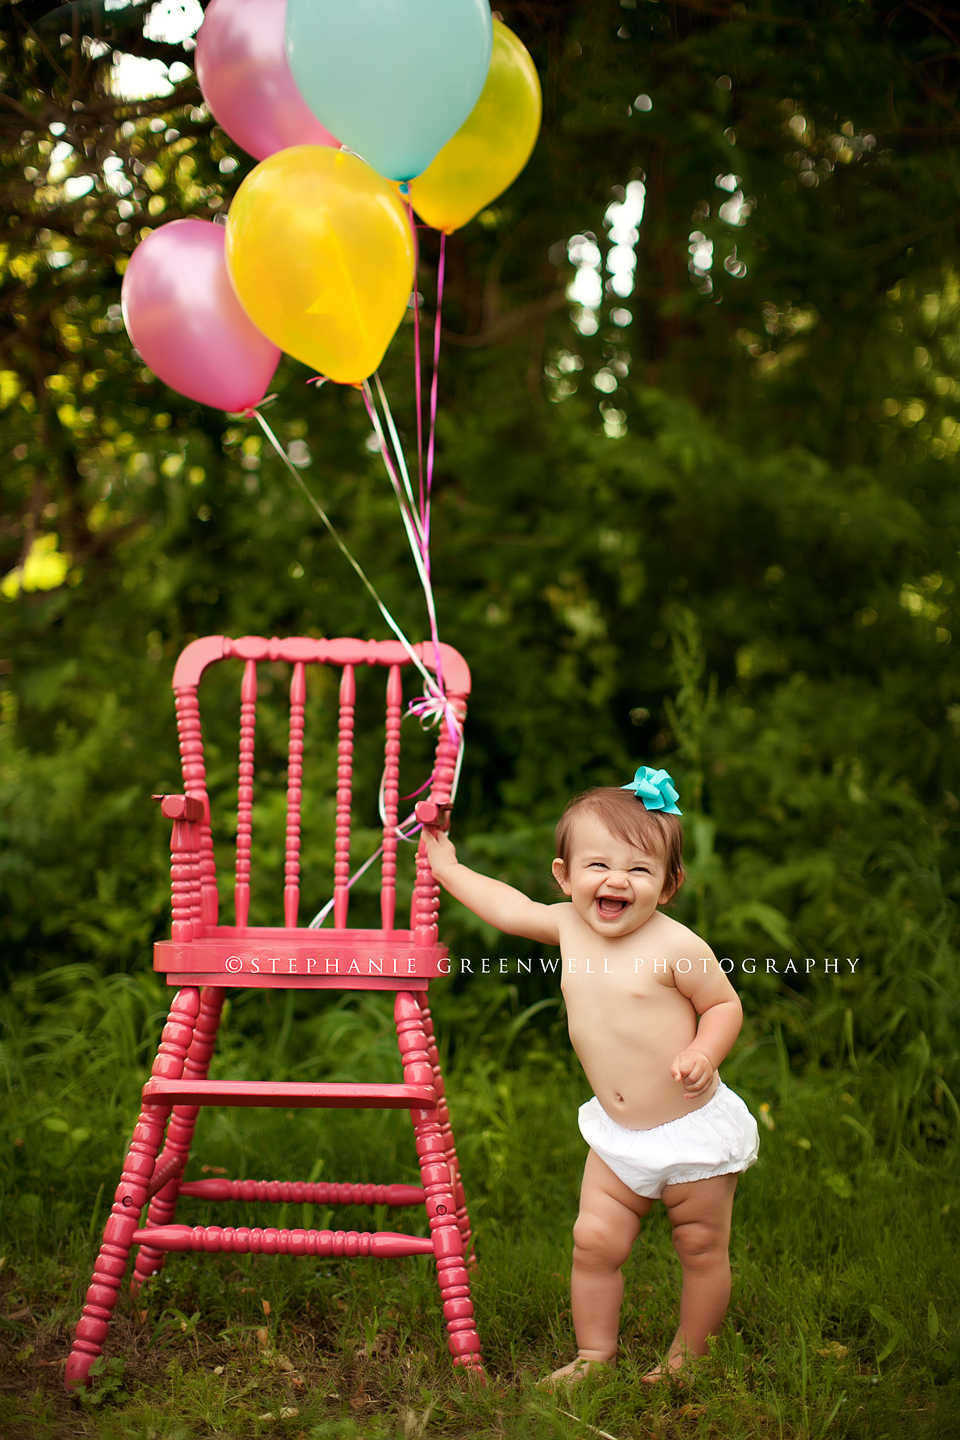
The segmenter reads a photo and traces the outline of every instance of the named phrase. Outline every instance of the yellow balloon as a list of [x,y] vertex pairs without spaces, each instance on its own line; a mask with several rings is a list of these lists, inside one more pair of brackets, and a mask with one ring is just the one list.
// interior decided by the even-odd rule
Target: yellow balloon
[[257,327],[283,350],[339,383],[359,383],[376,369],[406,310],[414,281],[414,243],[407,214],[392,187],[358,156],[326,147],[303,145],[277,152],[258,165],[243,181],[229,210],[225,252],[229,274],[241,305]]
[[458,131],[439,152],[425,172],[410,182],[411,199],[418,214],[432,227],[450,233],[463,225],[505,190],[525,167],[539,133],[542,107],[540,86],[534,63],[520,39],[506,26],[495,18],[492,56],[487,80],[474,109]]

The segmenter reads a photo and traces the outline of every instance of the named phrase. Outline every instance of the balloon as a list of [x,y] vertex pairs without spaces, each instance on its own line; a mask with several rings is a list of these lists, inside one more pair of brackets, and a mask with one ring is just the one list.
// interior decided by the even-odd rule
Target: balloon
[[202,93],[218,124],[246,151],[259,160],[290,146],[307,143],[339,147],[339,142],[323,127],[303,100],[290,72],[284,37],[285,0],[211,0],[197,36],[196,72]]
[[414,244],[408,217],[391,185],[353,153],[303,145],[280,152],[258,165],[239,187],[228,216],[226,254],[230,276],[239,300],[255,325],[290,354],[337,382],[357,384],[376,369],[406,310],[414,279]]
[[493,53],[487,79],[476,106],[455,135],[449,140],[424,173],[410,183],[411,202],[422,219],[435,228],[450,233],[467,222],[508,187],[525,166],[539,133],[542,106],[539,81],[532,59],[519,38],[499,20],[493,20]]
[[148,367],[172,388],[191,399],[224,411],[238,412],[257,405],[266,393],[280,357],[280,350],[255,328],[241,307],[230,284],[224,257],[225,228],[204,220],[184,219],[170,222],[147,236],[136,248],[124,273],[121,295],[124,322],[131,339]]
[[489,68],[492,40],[492,24],[488,0],[288,0],[286,23],[287,48],[292,74],[305,100],[318,118],[383,176],[405,181],[421,173],[470,113],[481,92]]

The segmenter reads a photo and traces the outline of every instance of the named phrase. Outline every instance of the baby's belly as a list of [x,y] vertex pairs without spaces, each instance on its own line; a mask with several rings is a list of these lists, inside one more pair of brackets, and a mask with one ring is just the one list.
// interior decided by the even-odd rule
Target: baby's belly
[[636,1071],[619,1085],[605,1077],[592,1078],[585,1065],[594,1092],[607,1114],[620,1125],[629,1129],[650,1129],[679,1118],[705,1105],[714,1095],[718,1081],[714,1081],[707,1092],[695,1099],[683,1099],[683,1085],[674,1081],[668,1072],[666,1082],[659,1076],[651,1073],[645,1081]]
[[695,1019],[666,1006],[657,1025],[643,1026],[641,1035],[633,1026],[624,1034],[615,1029],[605,1035],[595,1025],[570,1025],[571,1040],[594,1092],[607,1114],[620,1125],[632,1129],[648,1129],[672,1121],[701,1107],[709,1101],[716,1088],[716,1080],[704,1094],[694,1099],[684,1099],[684,1085],[673,1079],[669,1069],[678,1053],[695,1043],[696,1028]]

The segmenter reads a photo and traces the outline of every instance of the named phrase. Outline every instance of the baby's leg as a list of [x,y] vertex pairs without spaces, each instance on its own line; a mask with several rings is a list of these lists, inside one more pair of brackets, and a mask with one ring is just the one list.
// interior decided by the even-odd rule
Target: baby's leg
[[593,1364],[609,1362],[616,1356],[623,1289],[622,1267],[638,1234],[641,1220],[649,1211],[653,1202],[632,1192],[592,1150],[588,1154],[581,1190],[579,1215],[574,1228],[574,1246],[571,1285],[572,1312],[578,1347],[578,1360],[554,1373],[550,1380],[580,1379]]
[[[670,1217],[674,1247],[681,1263],[683,1275],[679,1326],[670,1348],[666,1365],[671,1369],[680,1369],[686,1355],[703,1355],[708,1353],[707,1337],[718,1333],[727,1310],[730,1294],[729,1242],[732,1207],[738,1174],[734,1173],[665,1187],[662,1198]],[[659,1378],[659,1366],[644,1379],[653,1380]]]

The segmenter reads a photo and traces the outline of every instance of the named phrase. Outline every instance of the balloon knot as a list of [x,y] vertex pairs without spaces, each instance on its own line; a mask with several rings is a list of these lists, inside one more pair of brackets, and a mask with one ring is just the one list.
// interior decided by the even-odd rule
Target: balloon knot
[[401,194],[407,197],[410,193],[409,182],[405,180],[398,182],[398,188]]
[[428,687],[425,683],[423,696],[410,702],[407,710],[419,719],[423,728],[445,722],[450,739],[454,744],[458,744],[463,731],[462,721],[453,705],[438,685],[431,683]]

